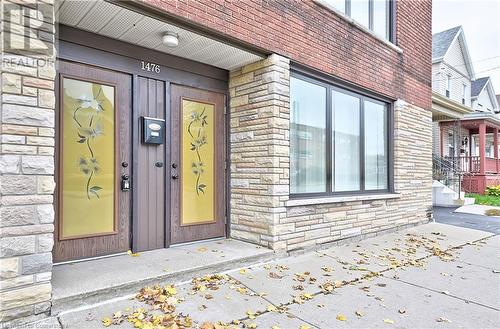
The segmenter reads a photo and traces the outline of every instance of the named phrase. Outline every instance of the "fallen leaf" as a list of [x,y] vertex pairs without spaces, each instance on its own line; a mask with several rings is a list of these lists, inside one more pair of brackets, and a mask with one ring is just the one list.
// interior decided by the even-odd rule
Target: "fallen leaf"
[[108,327],[112,324],[112,320],[108,318],[106,318],[102,320],[102,324],[106,327]]
[[383,322],[389,324],[394,324],[394,321],[390,319],[384,319]]
[[280,327],[276,326],[272,326],[271,329],[282,329]]
[[271,305],[268,305],[266,309],[268,310],[266,311],[272,312],[276,312],[277,310],[277,308],[273,305],[269,304]]
[[213,329],[215,328],[214,324],[213,324],[209,322],[205,322],[201,324],[200,329]]
[[358,317],[362,317],[365,315],[359,311],[355,311],[355,315],[357,315]]
[[166,287],[165,285],[165,290],[167,294],[172,295],[176,295],[177,293],[177,291],[175,287],[171,285],[167,285]]
[[336,317],[337,320],[342,321],[347,321],[347,320],[346,316],[342,314],[338,314]]
[[140,256],[140,253],[133,253],[130,249],[129,251],[128,249],[127,254],[133,257],[137,257]]
[[319,308],[323,308],[327,306],[324,304],[317,304],[318,309]]
[[207,248],[203,247],[201,247],[196,250],[199,252],[206,252],[207,250]]
[[240,274],[246,274],[246,269],[243,268],[239,270]]
[[311,329],[311,327],[307,325],[301,325],[299,329]]
[[280,279],[283,277],[274,272],[271,272],[268,274],[270,278],[276,279]]
[[444,317],[439,317],[439,318],[435,320],[438,322],[442,322],[451,323],[452,321]]
[[303,293],[301,296],[302,299],[304,300],[308,300],[313,299],[313,295],[309,293]]

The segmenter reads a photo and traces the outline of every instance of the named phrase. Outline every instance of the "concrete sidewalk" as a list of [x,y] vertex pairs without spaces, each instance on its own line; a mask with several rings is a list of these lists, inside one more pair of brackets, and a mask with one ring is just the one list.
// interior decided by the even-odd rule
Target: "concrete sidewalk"
[[92,307],[62,314],[56,319],[39,324],[39,328],[61,327],[68,328],[104,328],[104,324],[112,328],[181,328],[188,327],[208,329],[213,328],[342,328],[497,328],[500,321],[500,237],[486,232],[434,223],[316,252],[312,252],[225,273],[201,278],[171,287],[143,289],[136,298],[117,300]]

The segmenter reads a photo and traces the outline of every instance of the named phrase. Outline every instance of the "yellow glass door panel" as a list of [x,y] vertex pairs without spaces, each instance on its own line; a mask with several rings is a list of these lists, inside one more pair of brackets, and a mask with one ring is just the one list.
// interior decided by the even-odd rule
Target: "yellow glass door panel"
[[182,99],[181,108],[182,119],[181,146],[181,226],[202,224],[215,222],[215,151],[216,147],[215,142],[215,125],[214,116],[215,108],[214,104],[205,103],[187,99]]
[[115,233],[115,169],[115,87],[108,85],[70,78],[63,77],[62,84],[61,125],[62,123],[61,154],[62,158],[61,179],[62,186],[60,197],[62,222],[59,239],[77,238]]

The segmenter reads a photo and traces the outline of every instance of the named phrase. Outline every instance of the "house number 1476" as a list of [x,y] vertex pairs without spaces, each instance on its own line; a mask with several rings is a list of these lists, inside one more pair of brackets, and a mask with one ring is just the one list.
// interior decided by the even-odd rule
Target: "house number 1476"
[[141,68],[142,70],[151,72],[160,73],[160,65],[148,62],[142,61],[141,62]]

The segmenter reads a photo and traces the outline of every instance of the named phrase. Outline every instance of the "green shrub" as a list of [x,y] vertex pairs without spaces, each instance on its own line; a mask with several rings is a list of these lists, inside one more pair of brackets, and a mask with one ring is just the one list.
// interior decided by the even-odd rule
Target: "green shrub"
[[495,196],[500,196],[500,185],[496,185],[498,186],[487,186],[486,189],[485,193],[486,195]]
[[500,216],[500,209],[489,209],[485,211],[485,215],[490,216]]

